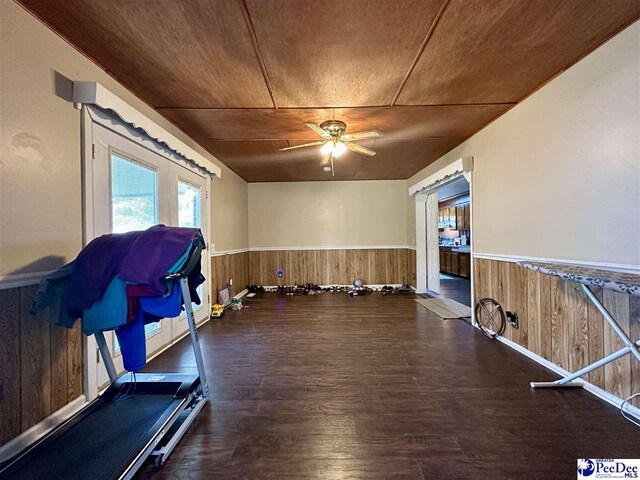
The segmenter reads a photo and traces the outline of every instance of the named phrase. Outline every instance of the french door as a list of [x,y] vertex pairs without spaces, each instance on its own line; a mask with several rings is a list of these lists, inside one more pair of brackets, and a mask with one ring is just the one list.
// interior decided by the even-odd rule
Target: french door
[[[207,232],[206,179],[193,171],[138,143],[98,124],[92,122],[93,155],[92,170],[93,218],[92,232],[94,237],[109,233],[121,233],[134,230],[142,230],[157,224],[202,228],[203,232]],[[176,318],[168,318],[145,326],[147,357],[161,349],[186,332],[188,325],[184,314]],[[201,300],[201,305],[194,305],[194,312],[197,320],[204,320],[210,310],[209,284],[206,282],[197,289]],[[122,358],[116,336],[113,332],[104,332],[118,374],[124,371]],[[97,355],[97,388],[105,386],[109,380],[103,364]],[[202,267],[204,276],[208,277],[209,262],[203,257]]]
[[[170,209],[170,224],[182,227],[192,227],[203,228],[203,221],[206,215],[206,182],[204,178],[181,166],[170,162],[170,198],[175,199],[176,208]],[[201,300],[200,305],[192,304],[197,323],[203,321],[208,317],[210,310],[210,298],[208,282],[198,287],[198,295]],[[188,325],[185,312],[172,320],[172,328],[173,338],[180,336],[188,330]],[[204,257],[201,262],[206,278],[209,265],[208,259]]]

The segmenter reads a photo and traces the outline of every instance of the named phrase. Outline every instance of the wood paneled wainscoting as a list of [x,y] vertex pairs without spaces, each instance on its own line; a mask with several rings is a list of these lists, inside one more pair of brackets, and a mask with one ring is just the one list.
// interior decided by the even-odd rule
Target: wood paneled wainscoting
[[[484,296],[494,298],[507,310],[515,312],[519,317],[520,329],[515,329],[509,323],[503,336],[566,370],[575,371],[625,346],[588,299],[578,284],[526,269],[512,262],[474,258],[475,303]],[[640,391],[640,362],[628,355],[588,374],[585,380],[622,399]],[[606,290],[604,294],[604,305],[635,341],[640,337],[640,298]],[[601,289],[593,289],[601,300],[603,293]],[[640,406],[640,402],[634,401],[635,406]]]
[[[346,249],[275,250],[251,251],[249,255],[250,283],[269,286],[313,283],[320,285],[329,285],[333,284],[346,285],[351,284],[355,278],[359,278],[366,284],[401,284],[408,283],[415,286],[415,250],[407,248],[365,249]],[[283,269],[283,278],[278,278],[277,273],[279,269]]]
[[28,312],[37,290],[36,285],[0,290],[0,446],[33,426],[83,394],[83,346],[80,322],[72,329],[51,325],[45,317],[32,317]]
[[211,303],[217,303],[217,290],[227,285],[232,278],[233,282],[230,288],[232,296],[236,295],[243,291],[250,282],[249,267],[249,251],[241,251],[236,253],[224,253],[218,254],[214,253],[211,257],[211,288],[214,296]]

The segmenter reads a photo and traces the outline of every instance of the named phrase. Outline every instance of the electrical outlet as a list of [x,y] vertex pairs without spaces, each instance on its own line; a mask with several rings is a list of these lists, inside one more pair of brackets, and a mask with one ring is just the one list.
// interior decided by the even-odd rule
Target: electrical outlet
[[209,248],[210,252],[215,252],[215,243],[211,242],[210,241]]
[[509,311],[506,312],[507,319],[511,324],[514,329],[519,329],[519,320],[517,314],[513,312]]
[[233,280],[234,279],[230,278],[228,283],[229,283],[230,286],[234,285],[233,284]]

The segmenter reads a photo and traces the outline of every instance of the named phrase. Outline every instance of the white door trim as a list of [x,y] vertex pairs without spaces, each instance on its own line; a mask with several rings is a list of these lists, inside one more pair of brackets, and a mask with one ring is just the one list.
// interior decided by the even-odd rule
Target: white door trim
[[[170,155],[161,149],[157,148],[149,141],[144,141],[130,135],[126,127],[116,123],[108,124],[105,119],[95,121],[87,107],[83,106],[81,112],[82,170],[83,232],[83,246],[87,245],[103,228],[96,228],[97,217],[94,208],[96,191],[95,184],[98,173],[94,165],[94,143],[94,126],[104,128],[150,152],[167,160],[169,165],[176,164],[185,169],[190,174],[196,175],[204,179],[202,231],[205,238],[210,239],[211,224],[210,205],[210,197],[211,177],[203,173],[200,168],[182,160],[176,155]],[[94,335],[84,336],[84,394],[89,402],[96,398],[99,392],[98,377],[98,365],[96,361],[97,345]],[[161,350],[175,343],[175,338],[170,340],[158,348]],[[202,268],[206,275],[209,268],[208,255]],[[171,319],[164,319],[167,326],[171,325]],[[207,300],[209,292],[205,291],[203,300]],[[167,172],[166,176],[168,181],[172,178]],[[209,310],[207,305],[202,311]]]
[[439,243],[438,220],[438,192],[436,191],[428,195],[426,203],[426,223],[427,251],[426,255],[427,263],[427,289],[435,293],[440,293],[440,284]]
[[416,293],[427,293],[427,234],[426,227],[427,223],[426,216],[426,208],[427,194],[416,194],[415,199],[416,251]]
[[[427,249],[427,233],[426,202],[429,194],[436,192],[439,188],[452,182],[464,176],[469,183],[470,195],[470,214],[471,230],[474,230],[473,174],[473,157],[463,157],[453,162],[421,181],[415,184],[409,188],[409,194],[415,197],[416,233],[416,293],[426,293],[428,288]],[[470,269],[471,297],[474,298],[474,270],[473,245],[472,241],[471,250]],[[472,321],[475,325],[474,311],[472,307]],[[439,272],[439,255],[436,260]]]

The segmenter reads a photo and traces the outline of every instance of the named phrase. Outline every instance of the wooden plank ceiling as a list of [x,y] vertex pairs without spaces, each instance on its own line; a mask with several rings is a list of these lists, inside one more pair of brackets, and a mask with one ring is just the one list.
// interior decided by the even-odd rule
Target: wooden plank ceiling
[[[430,164],[640,16],[640,3],[636,0],[296,0],[56,0],[19,0],[23,5],[248,181],[280,181],[374,179],[405,179]],[[375,128],[384,132],[384,138],[358,142],[379,152],[374,158],[348,152],[336,160],[336,177],[322,171],[317,147],[280,153],[277,148],[318,139],[302,122],[320,122],[333,118],[347,122],[350,133]]]

